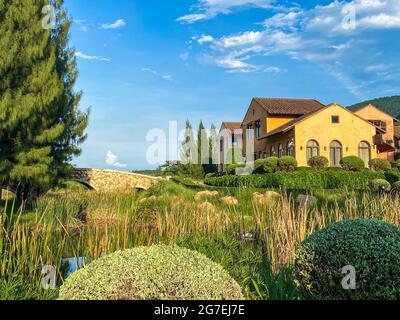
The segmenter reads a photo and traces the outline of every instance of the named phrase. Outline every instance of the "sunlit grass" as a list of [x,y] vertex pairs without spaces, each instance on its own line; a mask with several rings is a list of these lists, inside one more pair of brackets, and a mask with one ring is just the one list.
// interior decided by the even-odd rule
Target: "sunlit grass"
[[[320,191],[314,193],[319,200],[318,207],[299,208],[294,198],[298,194],[281,191],[282,196],[276,201],[263,205],[253,203],[252,198],[255,189],[238,189],[234,193],[240,204],[231,206],[221,203],[220,196],[208,197],[196,202],[194,198],[196,191],[171,182],[164,182],[143,193],[124,194],[100,193],[76,189],[50,193],[39,200],[34,208],[27,211],[14,200],[2,203],[0,226],[2,233],[0,240],[0,279],[0,298],[33,299],[50,299],[56,297],[57,293],[40,289],[42,266],[53,265],[57,271],[58,284],[62,283],[64,274],[61,260],[67,257],[86,257],[87,262],[117,250],[158,243],[175,243],[198,250],[225,267],[242,286],[245,296],[250,299],[297,299],[298,295],[291,271],[296,250],[301,242],[310,234],[336,221],[361,217],[382,220],[400,226],[399,196],[346,192],[336,193]],[[253,236],[253,242],[241,237],[246,234]]]

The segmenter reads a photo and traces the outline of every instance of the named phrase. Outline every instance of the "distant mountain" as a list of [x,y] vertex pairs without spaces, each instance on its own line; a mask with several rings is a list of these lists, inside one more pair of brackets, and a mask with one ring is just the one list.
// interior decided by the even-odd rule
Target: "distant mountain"
[[400,120],[400,96],[393,96],[391,97],[384,97],[371,100],[362,102],[349,107],[351,109],[355,108],[369,104],[373,104],[374,105],[380,109],[394,116],[395,117]]

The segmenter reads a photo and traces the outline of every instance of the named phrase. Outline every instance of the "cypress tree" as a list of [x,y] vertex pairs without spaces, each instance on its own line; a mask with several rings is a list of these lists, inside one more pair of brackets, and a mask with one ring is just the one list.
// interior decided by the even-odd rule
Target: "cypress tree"
[[84,138],[83,131],[86,126],[87,116],[77,110],[80,94],[74,94],[73,87],[76,77],[75,61],[71,50],[67,49],[69,22],[60,0],[53,3],[58,10],[56,29],[44,28],[42,24],[43,16],[42,9],[49,4],[49,0],[0,0],[0,159],[0,179],[14,188],[18,187],[18,193],[25,198],[32,198],[58,182],[67,175],[70,157],[79,153],[77,146]]

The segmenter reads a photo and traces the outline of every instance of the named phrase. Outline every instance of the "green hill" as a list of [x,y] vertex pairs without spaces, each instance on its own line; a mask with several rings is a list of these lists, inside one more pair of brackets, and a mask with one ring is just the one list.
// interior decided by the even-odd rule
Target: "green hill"
[[371,100],[362,102],[349,107],[351,109],[359,107],[364,105],[371,104],[375,105],[375,106],[384,111],[392,115],[398,119],[400,119],[400,96],[394,96],[390,97],[384,97]]

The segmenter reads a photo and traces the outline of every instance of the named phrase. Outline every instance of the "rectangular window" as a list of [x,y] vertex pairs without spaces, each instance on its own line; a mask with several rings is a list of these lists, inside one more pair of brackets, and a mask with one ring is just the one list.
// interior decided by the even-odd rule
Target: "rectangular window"
[[259,120],[258,122],[257,120],[255,129],[256,133],[256,138],[260,138],[261,134],[261,125]]
[[339,116],[332,116],[332,123],[335,124],[339,124],[340,123],[340,119]]
[[254,131],[253,133],[254,128],[253,125],[248,125],[247,128],[247,136],[248,140],[251,140],[254,136]]

